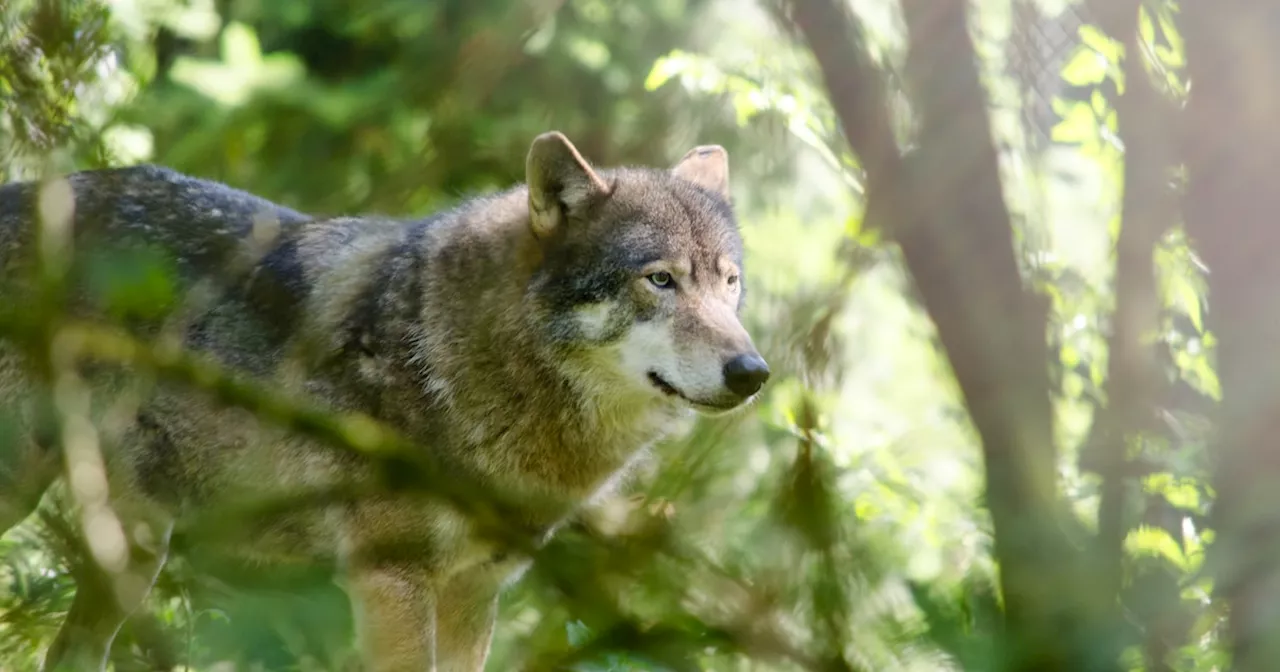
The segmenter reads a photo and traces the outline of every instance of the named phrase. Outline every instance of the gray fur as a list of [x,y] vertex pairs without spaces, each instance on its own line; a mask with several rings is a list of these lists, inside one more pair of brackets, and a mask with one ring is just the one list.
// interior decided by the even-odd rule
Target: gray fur
[[[628,465],[694,410],[718,413],[749,401],[715,379],[729,357],[756,352],[736,316],[742,305],[742,245],[727,195],[727,158],[719,147],[695,148],[672,170],[629,168],[596,172],[558,132],[537,138],[529,154],[529,185],[469,201],[426,219],[396,220],[374,217],[313,218],[232,188],[151,166],[78,173],[68,177],[74,192],[77,247],[99,249],[139,244],[174,258],[184,290],[215,278],[214,300],[181,313],[184,343],[266,383],[321,400],[332,409],[364,412],[388,423],[467,474],[509,491],[587,501],[615,482]],[[329,556],[343,567],[368,665],[373,670],[481,670],[486,658],[499,588],[519,571],[469,537],[465,520],[450,510],[388,493],[348,507],[331,507],[267,527],[257,538],[256,559]],[[145,529],[154,542],[140,563],[146,578],[157,572],[173,516],[208,505],[374,478],[368,467],[182,388],[161,384],[147,394],[107,458],[113,504],[128,530]],[[17,450],[0,450],[0,492],[16,493],[0,499],[0,532],[22,519],[59,471],[26,408]],[[0,282],[11,282],[32,257],[35,184],[0,186]],[[119,621],[143,596],[118,594],[119,609],[69,619],[50,658],[102,661]],[[30,387],[15,353],[0,341],[0,405],[20,409]],[[519,523],[550,532],[573,511],[527,509]],[[411,558],[380,556],[381,544],[419,543],[423,552]],[[272,235],[264,248],[253,232],[265,215]],[[94,399],[120,395],[102,381]],[[159,327],[144,321],[133,326],[149,336]],[[81,309],[95,310],[82,292]]]

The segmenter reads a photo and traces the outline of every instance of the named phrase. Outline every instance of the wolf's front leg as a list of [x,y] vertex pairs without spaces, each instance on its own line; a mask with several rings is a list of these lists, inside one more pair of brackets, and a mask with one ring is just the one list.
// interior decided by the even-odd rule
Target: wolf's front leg
[[368,670],[372,672],[483,672],[496,619],[499,583],[491,573],[480,569],[465,571],[442,583],[433,582],[431,576],[417,568],[395,565],[377,567],[353,567],[348,582],[356,617],[358,641]]
[[348,589],[353,606],[357,641],[368,672],[433,672],[436,668],[433,654],[434,626],[434,602],[429,583],[428,575],[416,568],[388,564],[376,566],[354,566],[349,570]]
[[437,672],[483,672],[488,655],[497,613],[500,578],[488,564],[465,570],[449,578],[437,591],[435,605],[436,612],[435,633]]

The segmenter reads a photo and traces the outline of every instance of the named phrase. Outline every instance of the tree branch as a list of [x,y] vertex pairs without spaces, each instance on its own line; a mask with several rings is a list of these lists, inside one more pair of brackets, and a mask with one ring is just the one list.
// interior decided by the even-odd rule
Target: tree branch
[[1108,374],[1104,392],[1106,406],[1093,421],[1081,466],[1102,475],[1103,483],[1098,518],[1102,579],[1097,588],[1098,607],[1108,611],[1113,622],[1119,620],[1116,600],[1122,589],[1123,545],[1129,526],[1124,519],[1127,439],[1147,426],[1152,414],[1155,370],[1154,347],[1143,340],[1158,331],[1160,305],[1155,282],[1153,251],[1160,237],[1169,228],[1174,214],[1164,171],[1171,160],[1165,147],[1169,140],[1169,120],[1144,67],[1137,27],[1140,0],[1112,3],[1098,13],[1098,24],[1104,32],[1124,45],[1125,92],[1114,100],[1118,121],[1118,133],[1124,145],[1124,189],[1121,210],[1121,227],[1116,246],[1115,306],[1108,345]]
[[1280,44],[1274,37],[1280,18],[1275,4],[1238,0],[1185,3],[1185,34],[1190,88],[1184,149],[1189,178],[1185,214],[1187,227],[1209,268],[1210,322],[1218,340],[1218,369],[1223,397],[1217,419],[1214,522],[1218,536],[1212,549],[1216,592],[1229,604],[1228,636],[1236,670],[1280,670],[1280,562],[1275,543],[1280,529],[1280,449],[1280,360],[1274,355],[1280,339],[1280,306],[1275,288],[1280,287],[1280,265],[1275,261],[1280,238],[1275,219],[1280,206],[1276,177],[1280,172],[1280,137],[1274,127],[1280,116]]
[[1082,669],[1094,663],[1075,608],[1080,599],[1071,580],[1078,556],[1061,532],[1057,497],[1044,304],[1025,291],[1013,244],[1010,218],[1004,202],[985,98],[968,29],[967,3],[962,0],[904,0],[903,9],[909,32],[908,75],[920,123],[919,152],[904,162],[893,143],[884,100],[848,11],[834,0],[793,0],[794,16],[819,63],[850,143],[868,168],[868,211],[878,201],[951,363],[971,417],[983,443],[988,501],[995,530],[995,546],[1011,635],[1020,646],[1012,669]]
[[820,67],[823,81],[845,137],[865,171],[868,199],[864,219],[867,227],[885,227],[894,219],[892,214],[897,208],[889,204],[897,193],[897,182],[903,171],[903,162],[892,128],[883,78],[865,49],[865,38],[859,24],[850,18],[845,4],[826,0],[793,0],[790,5],[792,21],[804,36]]

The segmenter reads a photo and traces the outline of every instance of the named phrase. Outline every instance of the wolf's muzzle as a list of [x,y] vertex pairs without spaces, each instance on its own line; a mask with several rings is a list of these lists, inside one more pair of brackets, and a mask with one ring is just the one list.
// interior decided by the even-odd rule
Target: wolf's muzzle
[[731,359],[724,365],[723,372],[726,387],[735,394],[745,398],[758,392],[770,376],[770,369],[764,359],[759,354],[752,353],[739,355]]

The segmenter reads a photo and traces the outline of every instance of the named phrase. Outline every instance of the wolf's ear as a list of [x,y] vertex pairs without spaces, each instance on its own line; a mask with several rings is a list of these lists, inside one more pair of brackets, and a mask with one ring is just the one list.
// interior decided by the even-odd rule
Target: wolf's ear
[[592,169],[569,140],[559,132],[554,131],[540,134],[533,142],[526,159],[526,179],[529,191],[530,222],[535,235],[540,238],[548,237],[572,214],[596,198],[609,195],[610,188]]
[[706,145],[693,148],[671,169],[674,175],[689,181],[720,195],[727,200],[730,200],[729,179],[729,171],[727,151],[719,145]]

